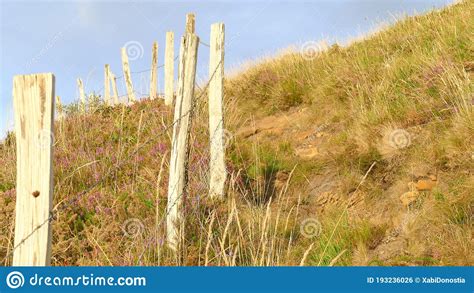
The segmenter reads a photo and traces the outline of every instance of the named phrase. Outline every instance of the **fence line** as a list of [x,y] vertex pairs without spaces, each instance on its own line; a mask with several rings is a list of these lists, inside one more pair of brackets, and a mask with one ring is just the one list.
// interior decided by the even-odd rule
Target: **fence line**
[[[178,82],[179,86],[177,104],[175,108],[175,116],[172,123],[165,127],[162,132],[149,138],[139,146],[129,156],[135,156],[145,145],[163,135],[173,126],[173,133],[172,148],[174,152],[170,160],[170,179],[168,191],[168,203],[166,212],[161,222],[166,219],[168,224],[167,237],[170,247],[178,248],[179,239],[184,235],[184,228],[176,229],[176,223],[182,223],[179,216],[180,208],[187,184],[187,160],[189,153],[189,134],[192,118],[193,109],[205,94],[207,89],[211,92],[210,85],[223,78],[220,72],[223,68],[223,49],[222,56],[215,66],[213,71],[210,63],[210,78],[198,97],[194,97],[195,78],[199,38],[193,34],[187,34],[182,40],[181,50],[183,50],[182,57],[178,68],[180,72]],[[104,182],[104,180],[113,174],[125,164],[126,160],[116,164],[98,181],[69,200],[61,203],[53,211],[49,205],[47,217],[42,223],[38,222],[31,232],[21,237],[15,236],[15,245],[9,254],[2,260],[5,261],[25,244],[27,244],[29,239],[45,229],[45,226],[50,227],[51,222],[55,219],[55,213],[66,208]],[[122,55],[124,74],[127,84],[127,94],[130,99],[130,91],[133,97],[134,91],[129,89],[128,85],[131,84],[130,70],[128,66],[128,56],[124,56],[122,47]],[[104,74],[105,80],[112,81],[112,87],[115,103],[118,99],[118,94],[115,75],[110,72],[110,68],[106,68]],[[187,29],[194,29],[194,15],[188,15],[187,20]],[[85,95],[83,89],[82,80],[78,79],[78,84],[81,96],[81,101],[85,101]],[[215,129],[215,133],[211,135],[211,139],[216,135],[217,131],[222,131],[223,116]],[[172,162],[176,163],[173,171],[171,166]],[[172,180],[172,174],[179,175]],[[50,247],[51,238],[49,234],[48,240]],[[80,107],[85,111],[85,103]],[[52,178],[50,188],[52,197]],[[52,142],[49,146],[52,152]],[[173,233],[179,237],[172,237]],[[109,90],[109,102],[110,100],[110,87]],[[107,88],[105,82],[103,88]],[[54,95],[54,84],[53,86],[53,97]],[[174,194],[170,197],[170,192]],[[215,160],[211,158],[211,162]]]
[[[114,91],[114,86],[117,90],[116,84],[116,80],[122,79],[124,76],[123,74],[119,76],[115,76],[110,70],[110,80],[112,83],[112,91]],[[146,69],[139,71],[130,71],[130,75],[143,73],[151,71],[151,67],[150,69]],[[105,86],[104,85],[99,88],[100,89],[94,90],[91,91],[95,93],[100,93],[104,90]],[[158,69],[165,67],[165,64],[161,64],[157,66],[157,70]],[[117,97],[124,97],[128,95],[126,94],[118,95],[118,89],[117,92]],[[178,60],[179,56],[176,56],[172,61],[174,62]],[[164,96],[164,92],[157,92],[158,95]],[[116,103],[114,96],[114,104],[118,104],[118,100]],[[139,93],[143,96],[147,95],[143,93]],[[135,90],[134,88],[134,92],[139,92]],[[114,81],[115,82],[115,86],[114,83]],[[115,77],[115,81],[114,80]]]
[[[67,201],[65,201],[57,205],[54,210],[49,211],[49,217],[39,224],[27,235],[17,243],[17,241],[11,251],[0,262],[5,263],[7,259],[11,257],[18,248],[30,238],[39,230],[56,219],[54,211],[59,212],[70,206],[85,195],[103,183],[113,174],[119,170],[127,163],[127,160],[122,160],[122,162],[116,165],[111,169],[99,180],[86,189],[80,192]],[[151,142],[163,136],[184,117],[191,114],[190,110],[181,115],[178,119],[175,118],[173,122],[165,126],[163,130],[155,135],[150,137],[134,150],[127,158],[132,158],[145,146]],[[208,81],[198,97],[194,101],[193,109],[198,107],[198,104],[205,95],[211,81]],[[183,192],[170,206],[174,207],[184,194]],[[160,222],[160,226],[166,220],[169,214],[167,211]],[[210,79],[216,74],[218,67],[217,65]],[[71,176],[66,176],[67,178]]]

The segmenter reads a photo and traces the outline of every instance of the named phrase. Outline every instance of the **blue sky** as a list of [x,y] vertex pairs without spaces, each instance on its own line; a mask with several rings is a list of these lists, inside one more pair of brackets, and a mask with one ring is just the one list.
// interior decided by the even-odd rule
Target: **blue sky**
[[[138,72],[150,68],[152,43],[156,40],[159,45],[159,64],[163,63],[164,44],[166,31],[175,31],[175,50],[177,55],[180,36],[183,32],[186,12],[196,13],[196,32],[203,42],[208,42],[211,23],[224,22],[226,26],[226,54],[225,65],[227,71],[239,67],[243,62],[274,54],[280,50],[293,45],[297,47],[308,41],[326,39],[330,42],[343,41],[363,34],[375,28],[381,23],[393,23],[398,16],[420,13],[449,4],[452,0],[365,0],[287,1],[269,0],[247,1],[75,1],[24,1],[0,0],[0,42],[1,46],[0,63],[0,137],[4,136],[6,129],[13,129],[12,80],[14,75],[53,71],[56,77],[56,94],[62,97],[63,104],[77,100],[76,78],[80,77],[84,81],[86,93],[95,92],[102,93],[104,64],[110,64],[112,72],[118,76],[122,75],[120,48],[126,44],[138,50],[138,54],[130,59],[131,72]],[[208,47],[199,46],[198,80],[204,83],[208,74]],[[149,72],[133,74],[132,78],[138,94],[148,92]],[[125,93],[123,82],[118,80],[119,95]],[[162,67],[158,79],[160,92],[163,86]]]

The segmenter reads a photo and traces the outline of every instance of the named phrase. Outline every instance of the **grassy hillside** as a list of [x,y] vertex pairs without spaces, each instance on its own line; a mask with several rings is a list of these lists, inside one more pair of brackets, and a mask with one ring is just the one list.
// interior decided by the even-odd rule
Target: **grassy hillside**
[[[55,148],[55,203],[56,217],[53,223],[53,265],[60,265],[460,265],[474,265],[474,86],[472,82],[474,67],[474,2],[466,1],[440,11],[406,19],[366,39],[347,46],[335,45],[316,55],[289,52],[279,57],[259,62],[225,81],[229,178],[227,199],[223,202],[212,202],[207,199],[208,133],[205,95],[199,92],[191,141],[190,181],[185,205],[186,225],[185,244],[178,259],[168,251],[163,242],[172,113],[160,100],[143,100],[130,107],[106,107],[97,104],[88,115],[81,115],[70,105],[68,117],[56,123]],[[12,250],[15,197],[15,139],[12,133],[0,148],[0,260]]]

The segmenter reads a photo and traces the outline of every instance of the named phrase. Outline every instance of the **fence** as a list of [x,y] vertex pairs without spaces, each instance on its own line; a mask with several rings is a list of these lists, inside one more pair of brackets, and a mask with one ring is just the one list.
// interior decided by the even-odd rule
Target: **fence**
[[[53,211],[53,139],[55,107],[60,117],[64,118],[63,108],[59,97],[55,96],[55,79],[52,73],[14,76],[15,129],[17,146],[17,178],[16,187],[17,193],[14,247],[5,259],[13,255],[13,265],[22,266],[43,266],[51,264],[51,223],[55,218],[55,213],[65,208],[95,188],[125,163],[118,164],[93,185],[66,201],[59,203]],[[169,129],[173,129],[168,188],[168,199],[166,212],[162,220],[167,222],[167,245],[177,253],[182,241],[184,233],[182,203],[186,188],[188,176],[189,139],[194,109],[205,94],[209,94],[210,171],[209,196],[223,198],[226,176],[225,164],[223,96],[224,52],[224,24],[220,23],[211,25],[209,81],[196,98],[194,91],[199,38],[195,33],[195,14],[188,14],[186,18],[186,31],[180,42],[177,88],[173,122],[161,132],[143,142],[130,156],[130,159],[147,143],[164,135]],[[165,76],[165,104],[173,108],[174,89],[174,32],[167,32],[164,64]],[[104,67],[104,105],[115,105],[119,103],[119,99],[116,82],[117,78],[106,63]],[[164,66],[158,66],[158,44],[154,42],[152,48],[152,66],[150,70],[150,99],[157,98],[157,69]],[[121,52],[123,75],[127,89],[128,103],[136,101],[133,87],[127,53],[122,47]],[[87,102],[82,80],[78,78],[77,82],[80,98],[80,112],[85,114]],[[111,95],[110,86],[112,82],[113,102]]]

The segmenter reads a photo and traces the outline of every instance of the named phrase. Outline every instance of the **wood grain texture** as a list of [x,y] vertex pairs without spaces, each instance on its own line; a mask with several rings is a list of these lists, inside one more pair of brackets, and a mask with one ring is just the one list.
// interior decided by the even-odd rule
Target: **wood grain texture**
[[150,87],[150,99],[155,99],[157,96],[157,73],[158,53],[158,44],[156,41],[153,43],[152,50],[152,62],[151,66]]
[[166,35],[165,59],[164,67],[165,75],[165,92],[164,90],[165,98],[165,105],[171,106],[173,104],[174,94],[174,32],[167,32]]
[[123,72],[127,90],[128,98],[128,102],[135,102],[136,100],[133,89],[130,70],[129,65],[129,61],[127,53],[126,48],[122,48],[121,50],[122,64]]
[[16,205],[15,236],[15,247],[18,246],[13,255],[13,266],[45,266],[50,265],[51,251],[51,227],[49,219],[52,210],[53,190],[53,135],[55,80],[54,75],[50,73],[45,74],[22,75],[14,77],[13,93],[14,99],[17,162],[17,173],[16,190],[17,194]]
[[188,34],[181,39],[180,56],[180,61],[178,70],[178,89],[176,103],[174,113],[174,122],[172,143],[170,165],[170,172],[168,188],[167,219],[167,236],[168,246],[177,252],[183,239],[182,202],[187,182],[187,170],[189,150],[189,139],[192,120],[192,110],[194,97],[195,77],[196,73],[197,53],[199,38],[193,34]]
[[188,13],[186,16],[186,23],[185,30],[185,34],[194,34],[195,32],[195,14],[193,13]]
[[223,91],[224,73],[224,44],[225,40],[224,33],[224,23],[216,23],[211,26],[210,42],[209,83],[209,121],[210,143],[210,175],[209,196],[212,198],[216,197],[220,198],[224,198],[225,185],[227,174],[225,162],[225,147]]

